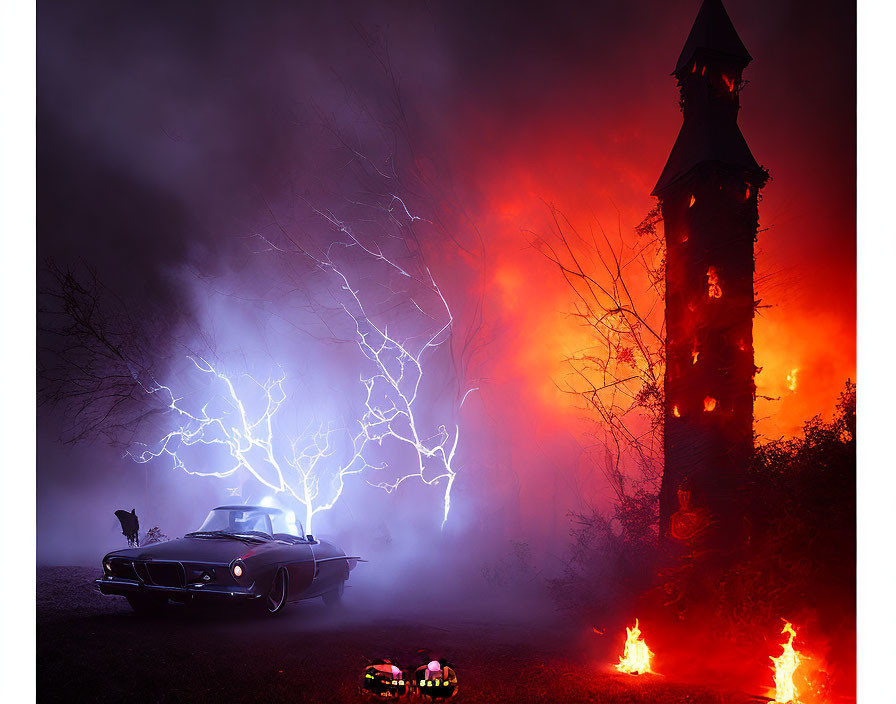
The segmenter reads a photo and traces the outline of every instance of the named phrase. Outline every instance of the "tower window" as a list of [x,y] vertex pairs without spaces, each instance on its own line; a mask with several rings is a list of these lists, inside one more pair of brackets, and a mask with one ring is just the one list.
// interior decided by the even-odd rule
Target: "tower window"
[[799,369],[794,367],[786,377],[787,387],[792,393],[796,393],[798,382],[797,377]]
[[709,266],[707,273],[708,291],[709,298],[722,298],[722,290],[719,284],[719,278],[717,269],[713,266]]

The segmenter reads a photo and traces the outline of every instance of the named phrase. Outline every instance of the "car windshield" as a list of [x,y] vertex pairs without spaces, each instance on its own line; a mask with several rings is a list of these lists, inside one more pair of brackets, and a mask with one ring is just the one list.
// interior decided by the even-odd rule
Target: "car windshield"
[[222,533],[240,535],[250,535],[260,537],[277,537],[284,534],[293,537],[299,537],[301,532],[296,521],[291,522],[287,520],[287,514],[280,510],[257,507],[226,507],[213,509],[196,532],[201,533]]

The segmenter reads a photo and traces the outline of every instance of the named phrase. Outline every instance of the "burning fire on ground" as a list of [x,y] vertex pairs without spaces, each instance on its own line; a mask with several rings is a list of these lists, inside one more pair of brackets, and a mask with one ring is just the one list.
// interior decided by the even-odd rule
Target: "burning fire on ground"
[[642,638],[638,618],[633,628],[626,627],[627,635],[623,654],[615,668],[621,672],[635,675],[653,672],[650,667],[650,660],[653,655],[646,643]]
[[[780,645],[782,652],[777,657],[770,656],[773,665],[770,669],[774,672],[774,698],[767,698],[775,704],[806,704],[798,698],[798,693],[794,680],[795,671],[805,662],[812,659],[792,647],[796,632],[791,622],[786,621],[781,633],[788,635],[788,640]],[[626,627],[626,639],[623,653],[615,667],[620,672],[633,675],[649,674],[657,674],[651,667],[651,659],[655,656],[644,641],[638,618],[632,628]],[[811,680],[805,680],[808,690],[804,692],[813,702],[817,696],[822,695],[825,687],[823,681],[816,686]],[[603,631],[593,628],[598,635],[603,635]],[[825,671],[819,668],[818,672],[826,676]]]
[[779,704],[798,703],[798,694],[793,682],[793,675],[800,663],[799,652],[794,650],[793,641],[796,633],[790,622],[786,622],[781,634],[789,634],[789,640],[781,645],[783,652],[777,657],[769,656],[773,663],[775,686],[775,702]]

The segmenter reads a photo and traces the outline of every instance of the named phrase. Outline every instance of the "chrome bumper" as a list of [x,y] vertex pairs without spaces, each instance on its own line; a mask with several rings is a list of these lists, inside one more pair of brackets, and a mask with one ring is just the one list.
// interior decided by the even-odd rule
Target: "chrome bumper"
[[247,587],[219,585],[204,583],[198,583],[188,584],[183,587],[148,584],[144,582],[116,577],[105,576],[94,581],[104,595],[124,595],[143,592],[165,594],[171,597],[190,596],[234,597],[248,599],[258,598],[260,595],[254,592],[254,584]]

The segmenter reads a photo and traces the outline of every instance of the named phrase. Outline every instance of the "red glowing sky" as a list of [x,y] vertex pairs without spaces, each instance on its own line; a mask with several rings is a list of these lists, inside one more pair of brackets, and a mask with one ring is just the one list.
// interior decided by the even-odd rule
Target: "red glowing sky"
[[[488,242],[488,308],[494,320],[512,323],[501,350],[502,366],[493,381],[518,381],[549,408],[569,409],[572,401],[552,384],[563,372],[562,357],[583,345],[583,332],[562,313],[571,309],[573,296],[557,273],[528,246],[532,231],[547,228],[545,200],[558,205],[579,228],[598,221],[606,230],[631,232],[653,204],[649,196],[681,125],[677,91],[670,73],[699,4],[693,1],[639,16],[617,17],[613,28],[601,24],[597,13],[589,34],[564,24],[575,22],[575,13],[545,22],[542,33],[495,20],[505,33],[496,47],[478,47],[460,68],[468,80],[452,114],[454,169],[461,171],[474,198],[472,212]],[[755,61],[746,69],[740,125],[758,161],[770,170],[772,179],[763,192],[757,253],[757,297],[773,307],[761,309],[754,326],[758,394],[781,400],[756,400],[757,432],[767,437],[796,433],[804,420],[818,413],[828,416],[847,377],[855,380],[855,274],[854,53],[851,11],[839,18],[816,4],[729,1],[725,6]],[[796,368],[796,388],[791,392],[787,376]]]

